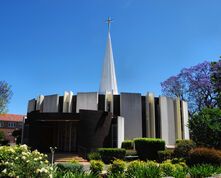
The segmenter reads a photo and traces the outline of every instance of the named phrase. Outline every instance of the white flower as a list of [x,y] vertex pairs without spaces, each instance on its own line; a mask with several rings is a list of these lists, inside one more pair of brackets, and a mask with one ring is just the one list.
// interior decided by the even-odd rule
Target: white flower
[[5,169],[1,172],[6,173],[7,171],[7,169]]
[[26,156],[28,154],[25,152],[21,152],[23,153],[21,154]]
[[27,158],[24,156],[20,157],[24,160]]
[[13,153],[15,153],[15,150],[11,148],[9,148],[9,151]]
[[27,148],[27,145],[23,144],[25,145],[21,145],[20,147],[26,150],[27,150],[28,146]]

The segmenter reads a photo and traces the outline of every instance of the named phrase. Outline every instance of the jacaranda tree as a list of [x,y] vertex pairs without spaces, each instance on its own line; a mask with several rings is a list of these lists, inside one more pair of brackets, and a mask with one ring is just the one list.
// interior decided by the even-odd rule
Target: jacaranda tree
[[219,62],[212,62],[211,67],[211,78],[214,90],[214,91],[216,95],[217,106],[220,108],[221,108],[221,60],[217,61]]
[[186,100],[188,103],[190,112],[193,113],[200,111],[205,107],[212,107],[216,106],[216,97],[211,79],[211,63],[206,61],[205,62],[198,64],[198,65],[187,68],[182,69],[180,73],[178,75],[170,77],[170,78],[161,83],[162,91],[163,94],[167,96],[178,97],[179,97],[183,100]]

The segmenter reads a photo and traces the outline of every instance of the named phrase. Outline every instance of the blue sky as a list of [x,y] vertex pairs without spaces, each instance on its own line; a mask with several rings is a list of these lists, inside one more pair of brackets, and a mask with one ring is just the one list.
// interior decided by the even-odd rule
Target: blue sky
[[32,0],[0,0],[0,80],[5,80],[11,85],[14,94],[9,105],[9,113],[25,114],[28,100],[34,98],[40,94],[46,95],[57,93],[61,96],[65,90],[71,90],[75,93],[85,91],[98,91],[107,35],[107,27],[104,21],[109,15],[115,20],[111,27],[111,32],[116,71],[119,91],[124,92],[139,92],[144,94],[148,91],[152,91],[157,95],[161,94],[160,83],[169,77],[178,73],[182,68],[191,66],[207,60],[217,60],[221,54],[221,15],[220,10],[221,0],[113,0],[109,1],[105,0],[40,0],[36,1]]

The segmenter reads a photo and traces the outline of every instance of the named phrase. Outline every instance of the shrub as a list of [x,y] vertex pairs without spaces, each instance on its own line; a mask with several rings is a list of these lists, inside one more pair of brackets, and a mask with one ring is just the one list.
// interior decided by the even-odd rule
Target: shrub
[[132,140],[126,140],[122,142],[122,146],[121,147],[127,150],[134,149],[134,141]]
[[104,163],[102,161],[98,160],[93,160],[91,161],[90,162],[90,169],[91,173],[95,175],[99,175],[102,171],[104,167]]
[[52,168],[49,164],[47,160],[47,155],[45,155],[41,153],[36,150],[32,151],[25,145],[17,145],[15,146],[1,146],[0,149],[0,161],[1,159],[0,168],[0,177],[40,177],[38,178],[45,177],[49,177],[52,173]]
[[196,147],[195,141],[194,143],[192,140],[178,140],[177,139],[176,144],[174,151],[174,156],[178,158],[182,158],[186,159],[188,156],[188,152],[192,149]]
[[130,178],[131,177],[142,177],[144,171],[145,163],[146,162],[136,160],[131,162],[130,162],[127,168],[126,175],[126,177]]
[[173,151],[171,150],[166,150],[162,151],[158,151],[158,161],[161,162],[166,161],[164,160],[172,159],[173,155]]
[[103,162],[106,163],[110,163],[115,159],[124,159],[126,152],[126,150],[125,149],[113,148],[99,148],[98,151],[100,155]]
[[109,174],[115,177],[123,176],[124,172],[126,168],[126,164],[123,160],[117,159],[115,160],[114,160],[112,164],[108,169],[108,174]]
[[204,164],[200,165],[196,165],[190,168],[189,169],[189,173],[191,176],[192,177],[197,177],[195,178],[202,177],[208,177],[212,176],[216,174],[220,174],[221,172],[220,167],[218,167],[208,164]]
[[83,166],[81,164],[77,163],[59,163],[58,165],[57,163],[58,171],[65,173],[66,172],[79,173],[77,174],[83,173]]
[[176,166],[174,164],[167,162],[162,163],[160,164],[160,168],[162,172],[162,175],[165,176],[173,176],[175,171],[176,171]]
[[88,155],[88,159],[91,160],[101,160],[101,156],[100,156],[99,152],[90,152]]
[[198,164],[209,164],[216,165],[220,166],[221,164],[221,151],[209,148],[195,148],[189,152],[189,158],[187,160],[187,164],[191,166]]
[[163,150],[165,150],[165,141],[161,140],[162,139],[148,138],[136,138],[138,139],[134,139],[135,147],[136,150],[138,155],[141,160],[157,160],[158,156],[158,151]]
[[136,177],[146,177],[157,178],[161,177],[161,172],[159,167],[158,164],[152,161],[147,162],[139,161],[132,161],[128,166],[127,170],[126,175],[127,178]]
[[171,176],[177,178],[185,178],[188,171],[187,171],[188,169],[186,168],[188,168],[184,162],[179,162],[174,164],[172,160],[166,160],[168,161],[164,161],[161,165],[160,163],[160,167],[162,175],[163,176]]

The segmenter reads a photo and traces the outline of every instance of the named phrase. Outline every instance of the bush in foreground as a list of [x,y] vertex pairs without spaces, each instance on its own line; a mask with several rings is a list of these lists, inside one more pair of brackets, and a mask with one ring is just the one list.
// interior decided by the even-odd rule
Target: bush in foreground
[[210,164],[214,165],[221,166],[221,151],[209,148],[195,148],[189,152],[189,158],[187,159],[187,163],[190,167],[191,166],[198,164]]
[[25,145],[20,145],[18,146],[1,146],[0,149],[0,161],[1,159],[0,166],[0,177],[40,177],[38,178],[45,177],[50,177],[52,174],[52,168],[49,164],[47,160],[47,155],[45,155],[41,153],[36,150],[32,151]]
[[94,160],[90,161],[90,170],[93,175],[100,175],[98,174],[102,173],[102,171],[104,167],[104,163],[102,161],[98,160]]
[[112,162],[115,159],[124,159],[126,152],[126,150],[125,149],[113,148],[99,148],[98,151],[100,155],[103,162],[107,164]]
[[124,174],[126,167],[126,163],[124,161],[117,159],[113,161],[112,166],[111,164],[108,170],[108,174],[114,177],[118,177],[124,175]]
[[138,178],[143,177],[159,178],[161,177],[161,173],[160,168],[158,164],[152,161],[145,162],[143,161],[132,161],[128,166],[127,170],[126,175],[127,178],[136,177]]
[[209,164],[203,164],[201,165],[196,165],[192,167],[189,169],[189,173],[191,176],[191,177],[195,178],[208,177],[219,174],[221,173],[221,168],[216,166],[213,166]]
[[158,151],[163,150],[165,150],[165,141],[161,140],[162,139],[148,138],[136,138],[138,139],[134,139],[135,147],[136,150],[138,155],[141,160],[157,160],[158,158]]

